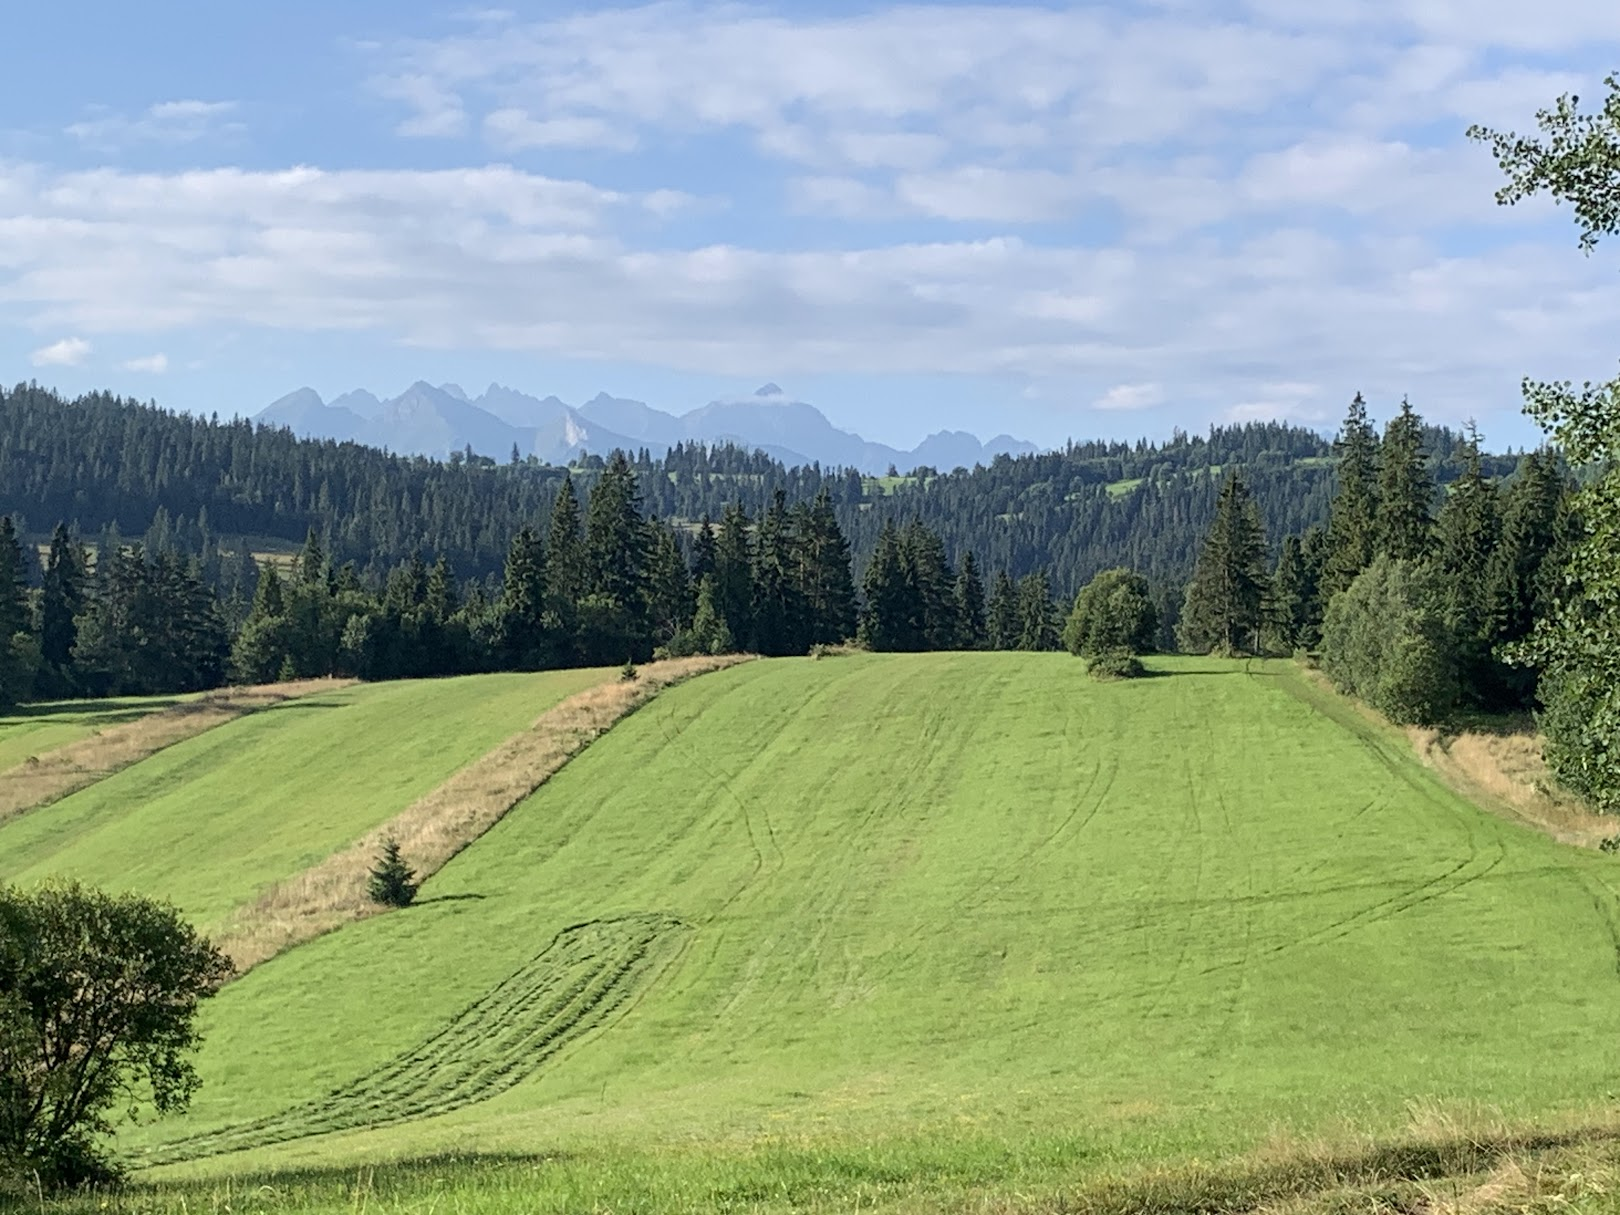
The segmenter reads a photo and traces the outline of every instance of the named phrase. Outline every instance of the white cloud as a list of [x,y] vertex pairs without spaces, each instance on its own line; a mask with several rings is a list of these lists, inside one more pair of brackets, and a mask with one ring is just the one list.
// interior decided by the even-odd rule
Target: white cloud
[[137,357],[126,361],[121,364],[122,369],[132,371],[156,374],[164,374],[168,369],[169,363],[166,355],[160,352],[149,356]]
[[234,134],[244,129],[242,124],[229,119],[238,107],[235,102],[186,99],[154,104],[138,115],[132,116],[99,109],[93,116],[64,128],[66,133],[87,144],[104,148],[142,142],[176,144],[190,143],[214,136]]
[[1149,408],[1163,403],[1165,396],[1162,386],[1154,382],[1115,384],[1093,403],[1093,409],[1131,411]]
[[69,337],[33,351],[30,357],[31,363],[36,366],[76,366],[82,363],[92,351],[92,346],[88,341],[75,337]]
[[636,144],[634,136],[616,130],[608,123],[596,117],[575,116],[538,120],[517,108],[504,108],[488,114],[483,121],[485,135],[492,144],[505,150],[519,150],[537,147],[578,147],[628,150]]

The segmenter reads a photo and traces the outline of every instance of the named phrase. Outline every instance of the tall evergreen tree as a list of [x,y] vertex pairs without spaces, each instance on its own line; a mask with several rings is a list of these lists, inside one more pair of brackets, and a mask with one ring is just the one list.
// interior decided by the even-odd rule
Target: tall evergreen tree
[[1378,515],[1379,439],[1367,416],[1364,400],[1359,391],[1354,398],[1335,444],[1338,489],[1331,505],[1327,535],[1327,557],[1321,577],[1321,597],[1324,601],[1347,587],[1370,562],[1378,551]]
[[974,554],[970,551],[964,553],[959,568],[953,593],[957,626],[956,647],[973,651],[988,646],[985,591]]
[[1309,615],[1314,589],[1302,539],[1297,536],[1289,536],[1284,539],[1277,565],[1271,580],[1271,594],[1268,601],[1267,627],[1281,651],[1291,652],[1306,645],[1310,629]]
[[498,613],[501,643],[506,662],[519,669],[539,669],[551,655],[551,643],[546,631],[548,603],[545,550],[540,538],[531,526],[522,526],[511,542],[504,567]]
[[26,566],[23,552],[11,516],[2,516],[0,520],[0,704],[9,704],[28,699],[32,695],[35,670],[30,651],[37,656],[38,644],[31,636],[31,614],[28,600]]
[[586,510],[585,548],[588,594],[581,602],[581,630],[587,661],[606,663],[623,657],[646,658],[652,647],[645,579],[648,551],[648,530],[640,509],[641,498],[636,474],[623,450],[615,450],[590,494]]
[[1397,561],[1421,561],[1431,554],[1433,528],[1432,507],[1435,495],[1435,483],[1429,470],[1424,445],[1423,422],[1407,400],[1403,400],[1400,413],[1387,425],[1381,448],[1377,526],[1379,550]]
[[672,528],[656,520],[649,520],[647,599],[653,638],[658,645],[668,645],[692,627],[695,608],[695,598],[692,580]]
[[87,575],[82,547],[64,525],[58,524],[52,536],[40,599],[41,655],[52,693],[56,695],[69,695],[76,685],[74,669],[74,651],[77,641],[77,618],[86,607]]
[[954,596],[955,573],[951,570],[941,538],[917,519],[913,519],[900,536],[909,602],[908,632],[914,640],[914,648],[926,650],[946,650],[955,647],[958,631]]
[[1265,566],[1265,539],[1257,508],[1240,474],[1229,475],[1218,500],[1216,515],[1186,594],[1177,633],[1182,649],[1194,653],[1236,653],[1258,649],[1267,590]]
[[1492,653],[1493,642],[1487,579],[1500,538],[1501,518],[1496,486],[1484,476],[1477,434],[1471,426],[1458,452],[1465,469],[1446,495],[1435,528],[1435,557],[1444,585],[1444,618],[1455,639],[1461,685],[1476,702],[1495,706],[1504,693]]
[[1044,569],[1035,571],[1019,580],[1017,587],[1017,649],[1025,651],[1056,651],[1061,645],[1060,613],[1052,598],[1049,578]]
[[808,617],[808,639],[811,644],[835,644],[852,638],[857,627],[855,590],[852,576],[850,547],[840,526],[827,488],[823,486],[810,507],[799,516],[799,535],[800,585]]
[[581,514],[571,475],[565,474],[553,504],[545,547],[547,559],[546,580],[546,628],[550,635],[553,661],[565,666],[579,659],[579,627],[577,605],[585,592],[587,584]]
[[803,654],[808,648],[807,607],[801,588],[797,539],[790,522],[785,491],[778,487],[770,504],[762,513],[755,536],[752,586],[753,590],[752,617],[754,624],[754,648],[761,654],[772,656]]
[[1017,649],[1019,638],[1019,615],[1017,590],[1009,574],[1004,568],[997,572],[992,585],[992,591],[986,613],[987,648],[1000,651]]
[[1555,579],[1548,577],[1548,560],[1559,538],[1561,510],[1568,492],[1555,453],[1529,452],[1522,461],[1516,479],[1508,486],[1503,504],[1501,536],[1486,575],[1486,595],[1492,640],[1499,645],[1521,641],[1530,635],[1536,617],[1550,614],[1556,598]]
[[890,519],[883,527],[863,582],[865,604],[860,626],[860,638],[874,651],[909,651],[919,648],[912,589],[907,574],[905,555],[900,534]]
[[747,645],[753,636],[753,542],[748,514],[739,501],[727,506],[722,516],[716,544],[715,575],[718,607],[728,630],[738,645]]

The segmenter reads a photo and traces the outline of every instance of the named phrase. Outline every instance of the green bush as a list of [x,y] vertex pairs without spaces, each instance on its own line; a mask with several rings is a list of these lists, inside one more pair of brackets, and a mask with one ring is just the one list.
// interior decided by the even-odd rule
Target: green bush
[[1143,677],[1147,672],[1136,655],[1128,650],[1115,648],[1090,656],[1087,660],[1087,670],[1095,679],[1104,680],[1129,679]]
[[1347,589],[1332,597],[1324,619],[1320,666],[1338,689],[1361,698],[1395,723],[1428,725],[1442,720],[1456,708],[1460,694],[1456,641],[1446,623],[1442,587],[1437,573],[1428,565],[1379,557]]
[[1106,653],[1118,651],[1137,653],[1153,650],[1158,630],[1157,612],[1145,578],[1130,569],[1118,568],[1101,572],[1078,594],[1063,631],[1063,644],[1071,654],[1089,659]]

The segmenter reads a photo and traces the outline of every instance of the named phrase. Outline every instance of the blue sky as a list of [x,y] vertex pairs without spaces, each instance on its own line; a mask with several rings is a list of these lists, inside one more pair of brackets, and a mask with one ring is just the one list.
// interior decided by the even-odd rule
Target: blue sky
[[0,364],[69,392],[104,386],[186,410],[250,413],[297,385],[394,393],[418,378],[479,389],[492,380],[578,402],[602,390],[678,411],[773,380],[867,437],[908,447],[942,426],[1032,438],[1157,435],[1220,421],[1279,416],[1331,428],[1357,389],[1385,417],[1404,394],[1434,420],[1478,419],[1494,446],[1535,440],[1517,408],[1520,376],[1609,379],[1620,347],[1620,290],[1610,249],[1583,258],[1567,215],[1544,203],[1496,208],[1494,164],[1461,133],[1474,120],[1522,129],[1559,92],[1598,96],[1604,72],[1620,67],[1620,6],[1606,0],[1162,0],[1092,5],[514,5],[487,8],[419,3],[59,3],[9,11],[0,146]]

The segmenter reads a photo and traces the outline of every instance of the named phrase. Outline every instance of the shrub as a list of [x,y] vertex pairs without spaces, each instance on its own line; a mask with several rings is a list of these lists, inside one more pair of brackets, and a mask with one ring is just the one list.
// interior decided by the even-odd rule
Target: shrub
[[1446,622],[1441,582],[1436,572],[1428,565],[1379,557],[1347,589],[1332,597],[1324,619],[1320,666],[1338,688],[1362,699],[1397,724],[1429,725],[1441,720],[1457,706],[1460,692],[1456,642]]
[[368,895],[373,901],[387,906],[404,907],[413,901],[418,888],[414,881],[414,872],[404,861],[397,841],[390,836],[384,843],[377,865],[369,872]]
[[1145,578],[1131,570],[1117,567],[1098,574],[1077,596],[1063,633],[1063,643],[1070,653],[1089,659],[1107,653],[1121,651],[1137,653],[1153,650],[1158,631],[1158,615]]
[[1127,649],[1116,648],[1103,651],[1087,659],[1087,671],[1095,678],[1102,680],[1130,679],[1145,676],[1145,669],[1136,655]]
[[199,1081],[189,1059],[201,1039],[194,1022],[200,1000],[212,995],[231,973],[230,962],[171,906],[134,895],[115,896],[71,883],[26,892],[0,887],[0,1182],[21,1177],[43,1188],[57,1189],[112,1180],[119,1172],[101,1142],[113,1131],[115,1110],[134,1118],[143,1102],[161,1115],[185,1109]]
[[639,675],[638,670],[634,664],[633,660],[627,660],[622,669],[621,668],[620,678],[622,682],[633,682],[638,679]]

